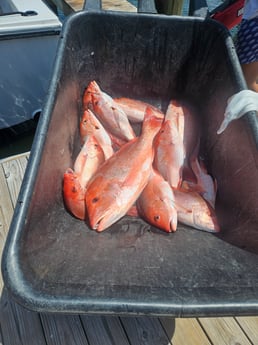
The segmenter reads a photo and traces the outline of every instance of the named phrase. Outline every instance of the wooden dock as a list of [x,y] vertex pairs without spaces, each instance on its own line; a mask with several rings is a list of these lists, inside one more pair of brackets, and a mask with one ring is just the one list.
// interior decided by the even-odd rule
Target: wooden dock
[[[0,345],[122,345],[211,345],[258,345],[258,317],[197,318],[174,318],[164,317],[160,318],[154,317],[132,317],[76,315],[39,313],[27,310],[12,300],[3,284],[0,278],[0,284],[2,292],[1,297],[0,322]],[[0,248],[2,252],[8,230],[29,156],[29,152],[19,155],[0,160]]]

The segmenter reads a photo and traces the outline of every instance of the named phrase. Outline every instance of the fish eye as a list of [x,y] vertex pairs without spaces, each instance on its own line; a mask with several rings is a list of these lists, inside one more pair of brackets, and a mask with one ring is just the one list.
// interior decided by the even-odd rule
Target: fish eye
[[156,221],[156,222],[160,220],[160,216],[159,215],[155,215],[154,217],[154,221]]
[[96,197],[92,199],[92,203],[94,203],[98,202],[99,198],[97,197]]

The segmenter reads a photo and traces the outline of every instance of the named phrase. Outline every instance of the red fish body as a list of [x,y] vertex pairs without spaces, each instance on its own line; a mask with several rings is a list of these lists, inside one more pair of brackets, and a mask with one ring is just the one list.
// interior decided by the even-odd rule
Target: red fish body
[[137,201],[137,208],[139,215],[149,223],[162,230],[166,232],[172,232],[176,231],[177,225],[177,212],[175,208],[174,195],[171,187],[168,182],[164,180],[162,176],[153,170],[149,178],[148,182],[146,186],[139,197]]
[[152,109],[156,117],[163,119],[164,115],[162,111],[155,107],[145,102],[124,97],[120,97],[122,98],[115,98],[114,100],[125,113],[130,121],[133,123],[140,123],[143,121],[146,108],[148,107]]
[[80,122],[80,132],[81,142],[84,143],[87,137],[91,135],[95,135],[94,136],[103,150],[105,157],[105,159],[108,159],[114,152],[113,153],[112,143],[109,135],[103,126],[90,109],[88,109],[84,111],[82,118]]
[[85,188],[81,185],[79,177],[71,168],[68,168],[65,172],[63,178],[63,196],[65,205],[68,210],[77,218],[84,220],[86,215],[85,202],[84,200],[85,196]]
[[152,145],[153,139],[160,127],[160,120],[155,117],[150,109],[147,108],[145,119],[143,123],[142,132],[140,136],[131,140],[122,147],[102,165],[89,183],[85,197],[90,226],[97,231],[103,231],[125,215],[137,199],[147,183],[150,173],[154,154]]
[[101,164],[105,161],[105,159],[103,151],[95,137],[92,135],[87,137],[84,144],[79,153],[75,161],[74,166],[74,170],[78,175],[81,185],[85,187],[90,179],[97,170]]
[[171,187],[178,188],[182,181],[182,175],[184,163],[185,155],[184,149],[183,142],[178,130],[173,121],[165,118],[165,119],[160,130],[156,136],[154,143],[155,150],[155,154],[153,166],[163,177],[167,181],[168,181]]
[[125,113],[111,97],[101,90],[96,82],[92,81],[88,86],[85,92],[84,101],[84,106],[88,106],[94,113],[107,130],[114,136],[115,136],[126,141],[128,141],[134,138],[135,134],[133,130]]
[[168,117],[175,123],[183,142],[183,145],[185,150],[185,154],[186,158],[190,156],[195,149],[198,144],[200,135],[200,128],[198,120],[194,113],[194,111],[189,107],[180,102],[175,100],[171,100],[167,108],[166,117]]
[[101,148],[96,140],[94,136],[87,137],[83,146],[76,158],[74,165],[74,169],[68,168],[64,174],[63,179],[63,195],[65,204],[68,210],[76,217],[80,219],[85,219],[86,214],[85,203],[85,193],[87,185],[90,179],[94,174],[99,167],[104,161],[104,154]]
[[197,229],[209,232],[219,232],[220,228],[214,211],[204,199],[197,192],[189,190],[179,189],[174,189],[175,204],[177,209],[178,221],[184,224],[188,225]]

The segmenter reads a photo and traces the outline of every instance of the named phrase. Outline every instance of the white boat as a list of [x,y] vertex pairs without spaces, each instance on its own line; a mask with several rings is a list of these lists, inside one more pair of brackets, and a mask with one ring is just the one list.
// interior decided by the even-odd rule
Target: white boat
[[33,118],[40,113],[48,87],[51,76],[57,46],[62,23],[53,11],[41,0],[0,0],[0,133],[4,129],[12,129],[12,133],[17,132],[26,131],[26,127]]

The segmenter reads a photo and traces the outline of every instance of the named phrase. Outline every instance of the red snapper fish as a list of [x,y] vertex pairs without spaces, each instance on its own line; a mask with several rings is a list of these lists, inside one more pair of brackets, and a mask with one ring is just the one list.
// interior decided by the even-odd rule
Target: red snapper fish
[[122,97],[120,98],[115,98],[114,100],[125,113],[130,121],[133,123],[140,123],[143,121],[146,108],[148,107],[152,108],[153,112],[154,112],[156,117],[163,119],[164,117],[164,113],[156,107],[153,106],[145,102],[138,100],[131,99],[131,98]]
[[104,161],[104,154],[102,150],[94,136],[87,137],[83,146],[76,158],[74,165],[74,169],[68,168],[65,172],[63,178],[63,196],[66,207],[74,216],[80,219],[85,219],[86,215],[85,202],[85,193],[88,183],[90,179],[99,167]]
[[175,207],[175,203],[173,191],[171,187],[167,181],[157,172],[153,170],[149,178],[148,182],[146,186],[143,190],[136,203],[138,212],[140,216],[152,225],[166,232],[172,232],[176,231],[177,225],[177,211]]
[[197,229],[209,232],[216,233],[220,231],[220,229],[216,215],[214,209],[200,196],[198,192],[193,191],[185,189],[174,189],[175,204],[177,209],[178,221],[184,224],[188,225]]
[[185,150],[185,154],[186,158],[190,156],[199,142],[200,132],[200,126],[197,118],[194,113],[192,109],[181,102],[176,100],[172,99],[169,104],[167,109],[166,116],[169,116],[171,120],[175,123],[183,142],[183,145]]
[[140,136],[131,140],[123,146],[100,167],[89,183],[86,191],[85,198],[89,221],[91,228],[99,232],[104,230],[117,221],[126,214],[133,205],[146,185],[150,174],[154,154],[153,145],[153,139],[160,128],[161,124],[161,120],[156,118],[150,108],[147,108]]
[[160,130],[156,136],[154,141],[155,153],[154,161],[153,166],[173,188],[177,188],[181,185],[185,154],[183,143],[183,141],[177,128],[173,120],[166,116]]
[[103,150],[105,157],[105,159],[108,159],[114,152],[112,146],[111,138],[101,123],[90,109],[86,109],[83,113],[80,123],[80,132],[81,142],[84,143],[86,139],[89,135],[94,135],[94,136]]
[[85,140],[85,142],[76,158],[74,165],[74,171],[78,174],[80,182],[83,187],[87,187],[86,186],[90,179],[100,166],[105,160],[104,154],[102,149],[95,137],[96,136],[90,135]]
[[113,99],[113,98],[101,90],[96,81],[89,82],[89,84],[84,94],[83,103],[84,107],[91,109],[98,118],[107,131],[111,133],[112,135],[124,140],[128,141],[132,139],[136,136],[133,129],[130,124],[128,118],[124,112]]
[[85,189],[81,184],[79,175],[75,173],[73,169],[69,168],[65,171],[63,178],[63,197],[66,208],[77,218],[84,220],[86,215],[85,210],[86,212],[84,199],[85,197]]

